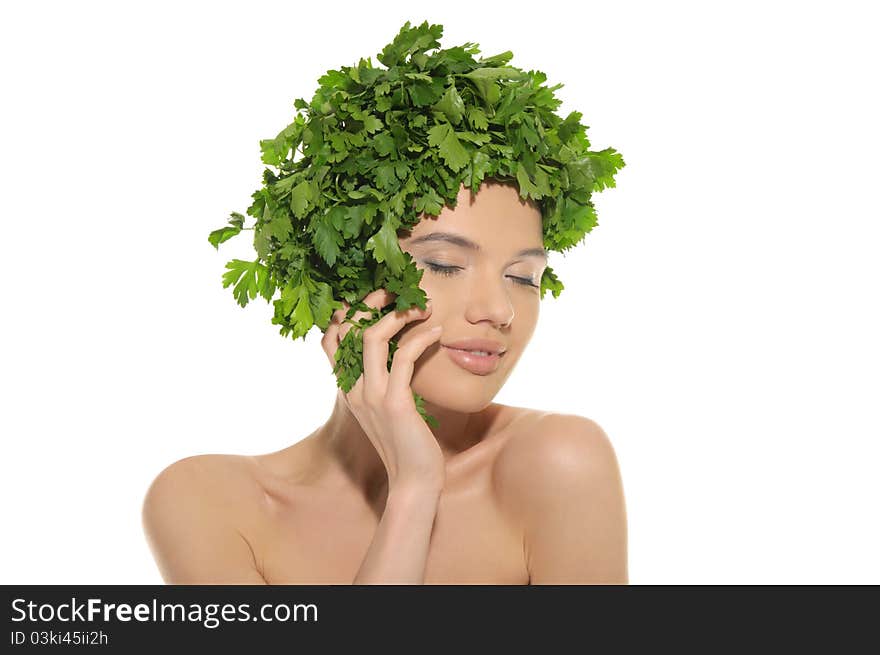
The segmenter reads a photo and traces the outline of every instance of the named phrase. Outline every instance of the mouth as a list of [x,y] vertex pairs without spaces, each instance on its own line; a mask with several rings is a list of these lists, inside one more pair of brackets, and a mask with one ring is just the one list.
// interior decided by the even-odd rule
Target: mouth
[[498,353],[464,350],[442,345],[443,348],[453,362],[462,368],[474,374],[481,375],[486,375],[495,371],[498,367],[501,358],[507,352]]

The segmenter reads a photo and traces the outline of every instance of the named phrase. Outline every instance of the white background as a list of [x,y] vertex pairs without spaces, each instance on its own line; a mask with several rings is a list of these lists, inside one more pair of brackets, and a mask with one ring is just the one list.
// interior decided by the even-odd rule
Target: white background
[[569,1],[495,5],[449,1],[361,3],[290,2],[4,3],[0,19],[2,78],[0,181],[3,295],[0,349],[2,583],[162,583],[142,533],[140,511],[145,488],[162,468],[181,457],[203,453],[257,454],[286,447],[327,419],[337,388],[315,329],[304,342],[279,337],[265,300],[241,309],[219,281],[227,259],[252,256],[246,236],[213,250],[206,237],[234,211],[244,212],[260,182],[259,139],[272,137],[294,117],[294,98],[310,99],[323,72],[378,54],[406,20],[444,25],[443,48],[477,41],[484,57],[512,49],[514,66],[547,72],[549,85],[562,81],[560,114],[581,110],[594,149],[615,146],[627,161],[614,187],[595,196],[600,225],[575,249],[550,261],[567,288],[558,299],[546,295],[534,340],[496,401],[588,416],[605,428],[620,459],[628,509],[630,583],[880,583],[880,528],[877,521],[880,360],[878,161],[878,40],[865,3],[680,3],[582,2],[579,16]]

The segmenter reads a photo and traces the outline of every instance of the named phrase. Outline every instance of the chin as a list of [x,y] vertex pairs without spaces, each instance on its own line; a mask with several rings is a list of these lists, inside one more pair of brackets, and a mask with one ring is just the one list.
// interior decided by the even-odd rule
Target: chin
[[430,414],[430,407],[449,411],[472,414],[485,410],[493,401],[509,374],[509,370],[503,367],[488,375],[474,375],[448,362],[427,361],[422,366],[416,365],[410,387],[425,400],[426,410]]
[[450,412],[464,414],[476,414],[484,411],[492,402],[493,398],[481,399],[477,399],[473,397],[467,398],[429,397],[415,389],[413,390],[424,398],[425,411],[430,415],[436,415],[442,412]]

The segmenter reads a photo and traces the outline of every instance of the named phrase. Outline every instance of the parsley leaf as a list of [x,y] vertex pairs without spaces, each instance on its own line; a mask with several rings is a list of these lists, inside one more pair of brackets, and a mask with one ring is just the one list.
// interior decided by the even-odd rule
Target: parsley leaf
[[447,123],[439,123],[432,127],[428,133],[428,144],[439,148],[439,152],[448,165],[453,171],[457,171],[464,167],[469,161],[469,157],[468,152],[459,140],[451,125]]

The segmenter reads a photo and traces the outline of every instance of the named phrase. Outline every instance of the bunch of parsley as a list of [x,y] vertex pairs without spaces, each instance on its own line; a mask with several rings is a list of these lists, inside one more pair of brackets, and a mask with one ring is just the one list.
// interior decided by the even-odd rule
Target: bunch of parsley
[[[339,345],[334,370],[338,386],[348,393],[362,373],[362,330],[392,311],[425,306],[426,295],[419,285],[422,273],[398,242],[398,230],[410,229],[425,215],[438,215],[445,204],[454,208],[462,183],[477,193],[483,180],[511,181],[517,184],[521,198],[534,200],[542,212],[544,248],[563,252],[580,242],[598,222],[590,194],[615,185],[614,174],[626,164],[614,148],[591,152],[580,112],[573,111],[564,120],[553,111],[560,105],[553,92],[564,85],[544,86],[545,73],[510,67],[511,51],[475,61],[480,49],[473,43],[440,50],[441,25],[411,26],[409,20],[376,58],[385,68],[373,67],[371,59],[325,72],[310,103],[296,98],[297,116],[274,138],[261,141],[264,181],[246,212],[255,222],[247,228],[243,214],[232,212],[227,225],[210,233],[209,242],[215,246],[247,230],[252,230],[256,260],[229,260],[222,281],[242,307],[258,295],[274,304],[272,323],[280,326],[281,335],[303,338],[315,324],[323,332],[344,299],[351,307],[345,319],[354,326]],[[378,311],[361,302],[364,296],[381,286],[396,294],[395,303]],[[564,286],[548,265],[541,278],[540,297],[549,289],[557,298]],[[436,427],[436,418],[425,414],[422,397],[414,393],[417,409],[429,424]],[[371,315],[355,323],[351,316],[359,309]],[[389,371],[397,343],[393,338],[389,345]]]

